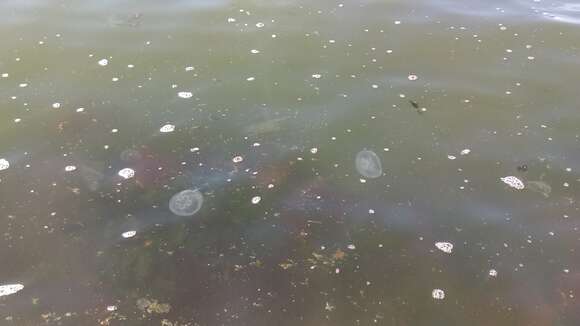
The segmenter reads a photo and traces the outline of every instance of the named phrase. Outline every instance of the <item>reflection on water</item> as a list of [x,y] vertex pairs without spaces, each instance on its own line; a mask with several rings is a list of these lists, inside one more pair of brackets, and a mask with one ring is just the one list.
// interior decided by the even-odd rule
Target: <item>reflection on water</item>
[[0,251],[0,325],[458,325],[580,325],[578,244],[579,118],[578,111],[580,8],[570,1],[360,1],[356,2],[252,1],[0,1],[2,49],[0,55],[0,225],[2,232]]

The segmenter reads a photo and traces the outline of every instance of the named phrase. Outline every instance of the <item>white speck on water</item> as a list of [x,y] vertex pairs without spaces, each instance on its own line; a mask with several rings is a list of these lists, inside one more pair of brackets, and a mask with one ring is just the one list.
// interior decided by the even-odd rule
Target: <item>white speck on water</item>
[[85,109],[81,107],[82,108],[77,108],[76,111],[77,112],[79,113],[84,112]]
[[524,184],[521,180],[514,176],[508,176],[500,178],[501,181],[513,188],[520,190],[524,189]]
[[258,24],[257,22],[255,26],[258,28],[261,28],[265,26],[264,23],[260,22],[258,22]]
[[353,244],[350,244],[346,247],[350,250],[355,250],[356,248],[357,247]]
[[158,130],[162,133],[169,133],[174,131],[175,129],[175,125],[169,124],[167,124],[163,126]]
[[117,77],[113,77],[112,80],[114,82],[118,81],[120,79]]
[[250,52],[253,54],[259,54],[260,52],[260,51],[256,49],[252,49]]
[[323,76],[320,74],[312,74],[312,78],[319,79]]
[[238,156],[233,157],[232,161],[235,163],[239,163],[243,161],[243,157],[238,155]]
[[118,172],[118,175],[124,178],[124,179],[128,179],[134,177],[135,173],[135,172],[133,169],[129,168],[124,168]]
[[439,289],[434,289],[432,292],[432,297],[437,300],[441,300],[445,298],[445,292],[443,290]]
[[25,287],[21,284],[7,284],[5,285],[0,285],[0,297],[14,294],[22,290]]
[[448,242],[438,242],[434,244],[438,249],[444,252],[449,254],[452,253],[454,245]]
[[446,157],[450,160],[455,160],[456,158],[456,156],[450,155],[449,155]]
[[191,148],[190,151],[190,152],[195,153],[193,152],[197,152],[201,149],[198,147],[193,147],[195,148]]
[[312,154],[316,154],[318,152],[318,148],[314,147],[315,148],[311,148],[310,151]]
[[7,169],[10,167],[9,161],[6,161],[8,160],[2,158],[1,160],[0,158],[0,171]]
[[102,59],[98,61],[98,63],[100,66],[104,66],[108,65],[108,60],[106,59]]
[[185,68],[185,71],[193,71],[195,68],[193,66],[189,66]]
[[373,214],[375,214],[375,210],[374,209],[370,209],[369,208],[368,213],[372,215]]
[[255,205],[259,203],[261,201],[261,197],[259,196],[255,196],[251,199],[251,203]]
[[23,83],[19,84],[20,89],[21,88],[24,88],[28,86],[28,84],[26,83]]
[[194,95],[190,92],[182,91],[177,93],[178,97],[186,99],[190,98]]
[[469,149],[463,149],[460,153],[460,155],[467,155],[472,151]]
[[112,312],[117,310],[117,306],[113,305],[110,305],[106,307],[107,311]]
[[236,22],[236,19],[231,17],[230,16],[227,20],[227,22],[231,23]]
[[255,79],[255,77],[249,77],[245,79],[248,81],[254,81]]
[[52,108],[57,109],[61,107],[61,104],[57,102],[56,102],[52,104]]
[[131,69],[135,67],[133,64],[128,64],[127,67]]
[[17,123],[21,122],[22,119],[20,118],[16,118],[13,120],[16,124]]
[[8,78],[9,76],[9,74],[7,73],[2,73],[1,77],[4,78]]
[[408,80],[413,81],[417,80],[418,78],[418,76],[414,74],[410,74],[408,77]]
[[495,277],[499,274],[498,273],[495,269],[490,269],[488,274],[489,274],[490,277]]
[[398,20],[393,23],[396,25],[402,24],[401,23],[401,21]]
[[65,171],[67,172],[71,172],[76,170],[77,169],[76,166],[72,165],[69,165],[65,167]]
[[123,233],[122,232],[122,237],[125,238],[131,238],[135,236],[137,232],[138,231],[132,230],[131,231],[127,231]]

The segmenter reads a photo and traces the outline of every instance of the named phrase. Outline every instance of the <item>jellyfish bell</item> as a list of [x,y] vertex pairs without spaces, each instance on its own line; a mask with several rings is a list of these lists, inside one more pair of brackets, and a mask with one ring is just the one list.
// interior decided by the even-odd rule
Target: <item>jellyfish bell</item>
[[381,160],[375,152],[368,150],[361,150],[356,156],[355,161],[356,169],[358,173],[367,178],[378,178],[383,174]]
[[199,211],[203,203],[203,196],[201,192],[197,189],[186,189],[172,196],[169,202],[169,208],[172,213],[178,216],[191,216]]

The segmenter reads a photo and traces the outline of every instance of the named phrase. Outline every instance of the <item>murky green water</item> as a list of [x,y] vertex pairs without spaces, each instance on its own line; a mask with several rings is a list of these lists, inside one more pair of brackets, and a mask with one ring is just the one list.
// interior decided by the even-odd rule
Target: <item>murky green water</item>
[[0,325],[580,325],[579,189],[580,185],[580,6],[572,2],[533,0],[489,1],[207,1],[91,1],[5,0],[0,2],[0,286]]

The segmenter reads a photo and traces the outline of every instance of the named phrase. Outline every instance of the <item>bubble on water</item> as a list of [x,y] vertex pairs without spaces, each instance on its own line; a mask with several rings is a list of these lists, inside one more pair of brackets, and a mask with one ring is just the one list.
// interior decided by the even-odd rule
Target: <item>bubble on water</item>
[[137,232],[134,230],[130,230],[132,231],[127,231],[121,234],[122,237],[125,238],[131,238],[135,236]]
[[0,158],[0,171],[7,169],[11,166],[10,165],[9,161],[6,161],[8,160],[2,158],[1,160]]
[[254,196],[251,200],[252,204],[257,204],[261,201],[261,197],[259,196]]
[[259,54],[260,52],[260,51],[256,49],[252,49],[250,52],[253,54]]
[[450,155],[449,155],[446,157],[450,160],[455,160],[456,158],[456,156]]
[[100,66],[104,66],[108,65],[108,60],[106,59],[102,59],[98,61],[98,63]]
[[320,74],[312,74],[312,78],[319,79],[323,76]]
[[469,149],[463,149],[460,153],[460,155],[467,155],[472,151]]
[[169,202],[169,208],[172,213],[179,216],[189,216],[193,215],[201,209],[203,202],[203,197],[202,193],[198,190],[186,189],[172,196]]
[[524,189],[524,183],[518,178],[514,176],[508,176],[500,178],[501,181],[513,188],[520,190]]
[[413,81],[417,80],[418,78],[418,76],[414,74],[410,74],[408,77],[408,80]]
[[57,109],[61,107],[61,104],[58,102],[56,102],[52,104],[52,108]]
[[437,300],[443,300],[445,297],[445,292],[443,290],[439,289],[434,289],[432,292],[432,297]]
[[265,26],[265,24],[261,22],[257,22],[259,23],[256,23],[256,27],[261,28]]
[[182,91],[177,93],[178,97],[186,99],[190,98],[194,95],[190,92]]
[[195,68],[193,66],[189,66],[185,68],[185,71],[193,71]]
[[378,178],[383,174],[381,161],[377,154],[372,151],[368,150],[363,150],[357,154],[355,160],[356,170],[363,176],[367,178]]
[[66,172],[71,172],[76,170],[77,169],[76,166],[72,165],[68,165],[70,166],[66,166],[65,169]]
[[446,253],[452,253],[453,247],[454,247],[453,244],[452,244],[448,242],[438,242],[434,244],[438,249]]
[[169,124],[167,124],[163,126],[158,130],[162,133],[169,133],[174,131],[175,129],[175,125]]
[[488,274],[489,274],[490,277],[495,277],[499,274],[498,273],[495,269],[490,269]]
[[135,173],[135,172],[133,169],[129,168],[124,168],[118,172],[118,175],[124,178],[124,179],[128,179],[134,177]]
[[314,147],[315,148],[311,148],[310,151],[312,154],[316,154],[318,152],[318,148]]
[[25,287],[21,284],[6,284],[4,285],[0,285],[0,297],[14,294],[22,290]]
[[24,88],[28,86],[28,84],[26,83],[23,83],[19,84],[20,89],[21,88]]
[[249,77],[245,79],[248,81],[254,81],[255,79],[255,77]]

